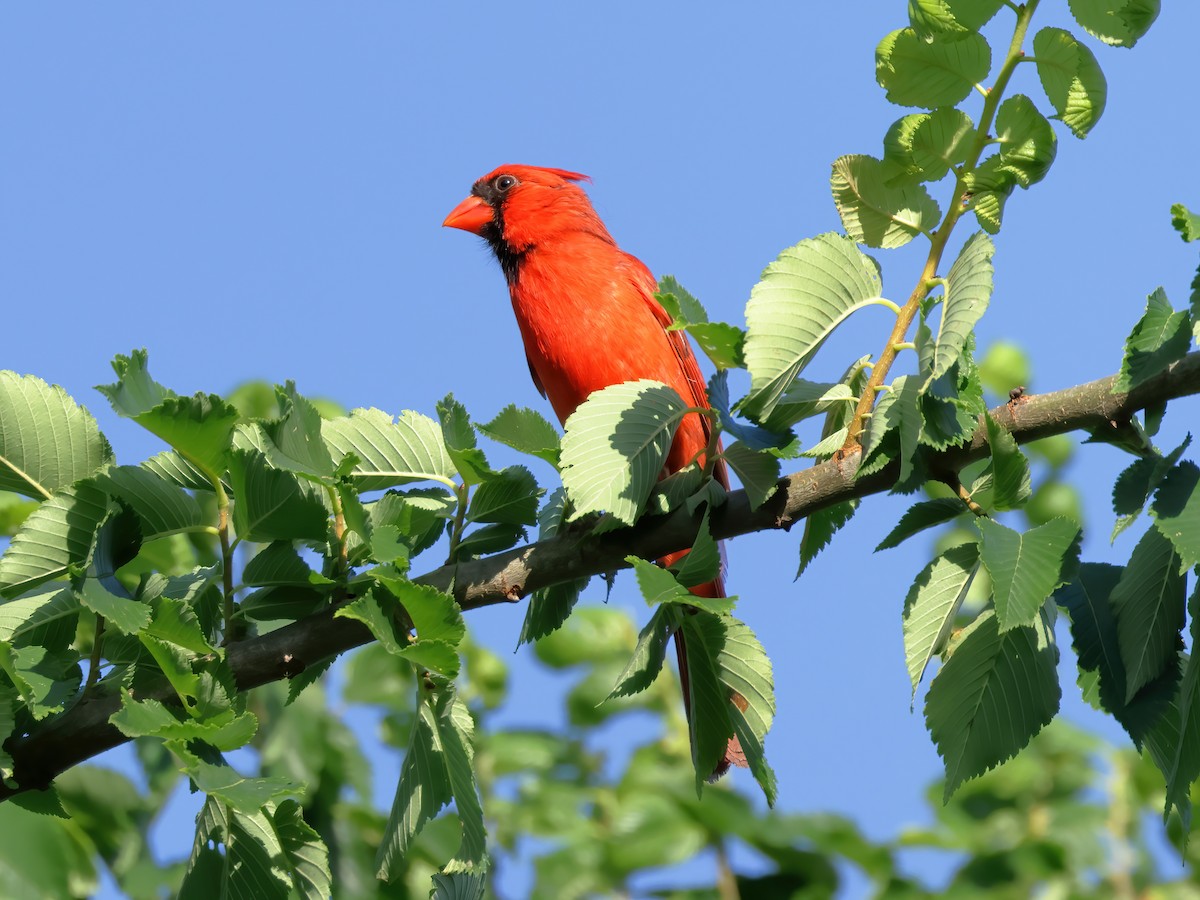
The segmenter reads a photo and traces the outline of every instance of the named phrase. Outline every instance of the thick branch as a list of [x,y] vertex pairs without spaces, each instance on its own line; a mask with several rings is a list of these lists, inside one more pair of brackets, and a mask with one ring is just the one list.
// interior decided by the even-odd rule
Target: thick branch
[[[441,567],[413,580],[453,592],[464,610],[517,600],[542,586],[624,568],[627,554],[652,559],[692,545],[701,519],[681,509],[668,516],[646,518],[633,527],[598,535],[572,533],[474,561]],[[1114,376],[1053,393],[1027,396],[991,412],[1021,443],[1065,432],[1114,430],[1126,425],[1133,413],[1172,399],[1200,394],[1200,353],[1193,353],[1128,394],[1113,394]],[[752,509],[744,491],[732,491],[723,505],[712,512],[710,525],[715,538],[729,538],[756,531],[784,528],[835,502],[885,491],[895,482],[899,466],[892,465],[871,476],[855,479],[858,450],[840,459],[832,459],[781,479],[778,492],[759,509]],[[84,697],[72,709],[38,726],[27,736],[9,739],[6,748],[13,758],[16,789],[0,784],[0,801],[24,790],[45,787],[59,773],[103,751],[129,740],[107,721],[121,704],[117,696]],[[371,634],[358,621],[334,617],[332,608],[262,636],[229,645],[229,661],[240,688],[246,689],[294,676],[317,661],[371,641]],[[986,453],[986,430],[980,427],[970,445],[949,450],[939,458],[939,468],[953,472]],[[174,695],[165,681],[158,690],[138,697],[170,701]]]

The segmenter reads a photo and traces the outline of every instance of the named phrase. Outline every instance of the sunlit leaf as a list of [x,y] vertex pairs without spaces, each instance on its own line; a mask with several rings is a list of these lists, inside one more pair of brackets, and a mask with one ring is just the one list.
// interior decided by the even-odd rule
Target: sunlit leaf
[[1160,0],[1069,0],[1069,6],[1074,17],[1085,30],[1105,43],[1114,46],[1133,47],[1140,38],[1146,34],[1160,12]]
[[929,108],[954,106],[967,97],[974,85],[985,80],[991,65],[991,53],[988,44],[979,34],[971,32],[962,33],[960,40],[927,42],[911,27],[894,31],[886,36],[876,48],[876,76],[879,83],[887,92],[887,99],[899,105]]
[[1127,675],[1126,702],[1132,699],[1144,685],[1154,680],[1179,653],[1185,610],[1185,582],[1179,570],[1178,557],[1170,541],[1154,528],[1148,530],[1136,546],[1121,578],[1111,594],[1111,603],[1117,619],[1120,653]]
[[914,697],[928,665],[934,656],[941,654],[948,643],[955,620],[980,566],[978,544],[967,543],[949,549],[929,563],[916,578],[905,599],[903,614],[903,627],[906,662]]
[[834,200],[847,235],[855,241],[876,248],[889,249],[903,246],[918,234],[932,232],[941,220],[939,207],[922,184],[910,183],[889,185],[886,180],[886,169],[880,160],[864,155],[846,155],[834,161],[830,184]]
[[1107,94],[1106,80],[1092,52],[1066,30],[1048,27],[1040,30],[1034,37],[1033,45],[1037,68],[1044,89],[1058,116],[1078,138],[1085,138],[1104,111]]
[[1121,370],[1113,390],[1117,392],[1128,391],[1165,370],[1188,352],[1191,342],[1191,331],[1188,312],[1174,310],[1161,287],[1147,297],[1146,309],[1126,340]]

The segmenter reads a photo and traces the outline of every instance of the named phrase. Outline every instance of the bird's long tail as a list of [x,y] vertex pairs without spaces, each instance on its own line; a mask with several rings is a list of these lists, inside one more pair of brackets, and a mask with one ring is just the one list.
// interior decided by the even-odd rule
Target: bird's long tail
[[[689,734],[694,752],[695,744],[695,725],[693,721],[693,706],[689,674],[686,642],[682,631],[676,631],[674,637],[685,710],[689,726]],[[714,781],[726,773],[731,766],[747,767],[748,763],[737,736],[731,736],[724,753],[708,780]],[[719,576],[716,580],[690,588],[691,593],[697,596],[711,598],[726,596],[723,579]],[[686,550],[664,556],[658,561],[664,566],[672,566],[688,554]],[[743,710],[747,702],[737,692],[731,692],[730,701]]]

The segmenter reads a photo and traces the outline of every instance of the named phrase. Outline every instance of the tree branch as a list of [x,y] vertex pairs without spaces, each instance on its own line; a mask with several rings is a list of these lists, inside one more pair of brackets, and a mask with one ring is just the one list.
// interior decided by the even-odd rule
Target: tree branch
[[[597,535],[568,531],[557,537],[473,561],[440,567],[413,580],[452,592],[464,610],[518,600],[533,591],[559,582],[624,569],[627,554],[652,560],[692,545],[702,517],[681,509],[669,515],[646,518],[633,527]],[[992,410],[992,416],[1022,443],[1075,430],[1119,432],[1137,411],[1177,398],[1200,394],[1200,352],[1191,354],[1129,393],[1112,394],[1116,375],[1050,394],[1030,395]],[[778,491],[760,508],[752,509],[744,491],[732,491],[723,505],[710,513],[713,537],[723,539],[757,531],[784,528],[831,504],[888,490],[897,480],[898,463],[864,478],[855,478],[860,452],[856,450],[839,459],[834,458],[780,479]],[[27,790],[44,788],[62,771],[129,740],[107,721],[120,705],[119,696],[84,696],[71,709],[36,726],[28,735],[11,737],[5,747],[13,758],[15,787],[0,783],[0,801]],[[369,642],[372,635],[359,621],[334,616],[334,607],[262,636],[230,644],[227,659],[242,690],[294,676],[319,660]],[[953,472],[987,453],[986,429],[980,427],[969,444],[950,449],[938,457],[939,469]],[[172,702],[176,697],[167,682],[138,698]]]

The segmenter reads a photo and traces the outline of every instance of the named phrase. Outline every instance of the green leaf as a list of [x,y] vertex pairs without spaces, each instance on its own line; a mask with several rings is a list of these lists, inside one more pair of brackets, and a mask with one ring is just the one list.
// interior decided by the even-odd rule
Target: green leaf
[[459,646],[466,632],[461,610],[453,597],[430,586],[417,584],[404,579],[389,577],[375,572],[375,578],[394,597],[400,602],[417,632],[418,642],[426,640],[444,642],[455,648]]
[[923,422],[920,407],[920,384],[917,376],[904,375],[897,378],[876,405],[868,424],[860,466],[860,474],[869,474],[890,460],[898,458],[900,462],[900,471],[894,492],[914,491],[922,480],[917,458]]
[[223,802],[238,812],[249,815],[257,813],[266,804],[273,800],[302,793],[304,787],[282,776],[249,778],[241,775],[232,767],[222,761],[217,763],[196,759],[189,764],[186,771],[198,789]]
[[190,530],[199,530],[205,523],[203,514],[197,501],[182,489],[145,468],[137,466],[112,466],[95,475],[95,482],[109,494],[125,502],[137,515],[140,521],[143,541],[147,541]]
[[[151,601],[153,616],[151,623],[142,630],[144,635],[167,643],[176,645],[195,654],[202,655],[214,653],[214,649],[205,636],[196,612],[188,602],[171,596],[158,596]],[[211,572],[210,578],[216,574],[216,566],[211,570],[200,570]],[[205,585],[212,582],[205,580]]]
[[399,609],[395,607],[395,600],[389,591],[381,589],[364,594],[336,611],[335,616],[355,619],[365,624],[378,641],[389,653],[407,659],[415,665],[453,677],[458,674],[460,662],[454,646],[443,640],[414,640],[410,642],[403,623],[397,620]]
[[781,464],[777,457],[768,452],[754,450],[748,447],[743,442],[738,441],[725,448],[722,455],[727,464],[731,468],[746,491],[752,509],[757,509],[775,494],[778,488],[781,472]]
[[1158,288],[1148,297],[1146,310],[1127,338],[1120,374],[1113,388],[1114,392],[1127,392],[1164,371],[1188,352],[1191,342],[1191,325],[1187,311],[1174,311],[1162,288]]
[[590,513],[605,511],[622,524],[632,524],[640,514],[650,493],[657,481],[676,430],[687,408],[674,389],[655,381],[641,380],[609,386],[590,395],[567,420],[562,446],[562,480],[574,508],[569,518],[573,520]]
[[6,644],[0,644],[0,670],[6,674],[19,691],[28,713],[38,720],[63,711],[68,705],[78,699],[82,678],[82,671],[78,663],[78,654],[72,651],[52,652],[41,646],[13,648]]
[[[1189,656],[1180,687],[1179,704],[1180,715],[1178,744],[1171,768],[1166,780],[1167,796],[1164,812],[1164,822],[1169,815],[1172,807],[1178,808],[1187,822],[1190,817],[1190,788],[1200,775],[1200,658],[1194,650]],[[1188,607],[1191,624],[1192,647],[1197,647],[1196,642],[1200,628],[1196,620],[1200,613],[1200,584],[1193,591]]]
[[274,466],[320,481],[330,482],[334,475],[335,463],[322,436],[323,428],[322,418],[311,402],[296,392],[294,383],[288,382],[285,386],[276,388],[276,398],[281,411],[281,418],[261,423],[261,427],[270,442],[266,453]]
[[674,323],[684,325],[709,322],[708,315],[700,301],[684,288],[673,275],[665,275],[659,280],[658,289],[655,298],[670,315]]
[[904,106],[917,106],[929,109],[954,106],[967,97],[974,86],[985,79],[991,67],[991,53],[987,42],[977,33],[960,31],[961,39],[947,42],[927,42],[911,27],[895,31],[885,36],[876,49],[876,75],[878,83],[886,90],[888,101]]
[[1105,43],[1114,46],[1133,47],[1140,38],[1146,34],[1160,12],[1160,0],[1069,0],[1070,9],[1076,20],[1086,31]]
[[329,527],[329,514],[317,489],[288,471],[271,466],[264,455],[257,452],[239,449],[232,453],[229,472],[234,493],[233,519],[240,538],[258,542],[268,542],[280,540],[325,540]]
[[38,644],[52,651],[63,651],[74,639],[80,604],[72,590],[58,585],[47,585],[31,593],[0,604],[0,641],[15,645]]
[[1098,679],[1098,699],[1100,707],[1113,715],[1126,730],[1140,751],[1147,736],[1171,706],[1179,676],[1178,663],[1169,663],[1163,674],[1141,690],[1131,702],[1127,702],[1126,672],[1121,657],[1117,625],[1110,597],[1122,574],[1122,568],[1106,564],[1084,563],[1080,568],[1075,579],[1055,592],[1055,600],[1068,610],[1073,644],[1078,658],[1081,688],[1089,675]]
[[361,491],[383,489],[416,481],[434,480],[451,485],[456,471],[445,446],[439,425],[431,419],[418,413],[406,410],[395,420],[388,414],[376,409],[355,409],[348,417],[322,421],[322,435],[336,460],[352,453],[358,460],[351,473],[356,488]]
[[316,586],[333,585],[333,581],[314,571],[303,561],[290,541],[276,541],[263,548],[247,563],[243,572],[242,580],[245,585],[261,587],[284,585],[297,585]]
[[864,155],[845,155],[834,161],[830,184],[835,205],[848,236],[856,242],[877,248],[890,249],[905,245],[918,234],[931,232],[937,227],[940,217],[940,208],[921,184],[907,183],[891,186],[886,181],[886,168],[880,160]]
[[287,900],[292,886],[286,872],[275,862],[281,849],[267,814],[261,810],[247,816],[211,797],[206,800],[197,818],[197,830],[187,871],[178,895],[179,900],[207,900],[211,898],[254,897],[258,900]]
[[1200,240],[1200,215],[1193,213],[1182,203],[1172,204],[1171,210],[1172,220],[1172,226],[1178,231],[1185,242]]
[[966,543],[949,549],[930,562],[917,577],[906,596],[903,612],[903,628],[906,662],[914,697],[930,660],[945,651],[957,616],[980,567],[978,544]]
[[995,614],[985,610],[963,633],[929,688],[925,708],[926,724],[946,765],[945,801],[964,781],[977,776],[1015,755],[1057,712],[1061,694],[1056,671],[1058,656],[1050,620],[1053,607],[1036,616],[1033,626],[1022,626],[1001,632]]
[[1026,188],[1044,178],[1056,156],[1057,138],[1048,120],[1039,112],[1031,99],[1018,93],[1004,101],[997,112],[995,130],[999,148],[999,163],[1001,168],[1012,174],[1018,184]]
[[85,578],[77,592],[80,602],[98,615],[104,616],[108,623],[124,634],[135,634],[147,626],[151,618],[151,611],[148,605],[134,600],[127,596],[120,596],[111,592],[95,578]]
[[893,123],[884,139],[884,166],[896,165],[900,171],[898,177],[930,182],[940,180],[954,167],[962,164],[968,156],[975,134],[973,121],[964,112],[950,107],[943,107],[928,113],[909,114]]
[[992,491],[992,505],[996,510],[1001,511],[1020,508],[1031,495],[1031,482],[1028,462],[1012,435],[994,420],[990,413],[984,413],[991,457]]
[[146,350],[134,350],[130,356],[119,355],[111,362],[119,380],[114,384],[97,386],[97,390],[106,396],[117,413],[133,419],[145,428],[162,439],[213,479],[218,478],[227,469],[233,430],[239,419],[238,410],[215,395],[199,393],[190,398],[181,397],[154,381],[148,373]]
[[681,610],[668,604],[658,606],[649,620],[639,633],[637,644],[629,661],[621,673],[607,699],[633,695],[646,689],[655,681],[662,668],[665,658],[667,642],[678,628],[684,614]]
[[1021,533],[988,519],[980,518],[975,522],[981,534],[980,557],[992,580],[997,625],[1002,633],[1016,627],[1032,625],[1045,601],[1058,586],[1066,582],[1076,567],[1081,534],[1077,523],[1065,517],[1059,517],[1043,525]]
[[59,386],[52,386],[34,376],[22,376],[4,369],[0,374],[0,478],[0,491],[11,491],[40,500],[49,497],[53,492],[85,477],[113,458],[112,450],[90,413],[78,404]]
[[1178,655],[1185,612],[1185,582],[1179,570],[1178,557],[1170,541],[1155,529],[1149,529],[1136,546],[1120,580],[1113,590],[1110,600],[1117,619],[1120,653],[1127,675],[1126,702],[1130,702],[1143,686],[1153,681]]
[[329,863],[329,851],[318,833],[304,819],[302,809],[296,801],[288,799],[282,802],[276,809],[272,818],[286,864],[290,872],[294,892],[304,900],[324,900],[332,895],[332,876]]
[[975,214],[980,227],[989,234],[997,234],[1001,227],[1005,202],[1017,184],[1016,175],[1002,163],[999,154],[986,158],[977,168],[963,172],[964,200]]
[[948,497],[918,502],[908,509],[894,527],[875,549],[875,552],[896,547],[912,536],[924,530],[955,518],[968,510],[965,504],[957,498]]
[[160,478],[179,487],[192,490],[214,491],[213,483],[204,472],[174,450],[165,450],[144,461],[140,465]]
[[736,326],[722,322],[704,322],[688,325],[686,329],[718,370],[744,367],[744,350],[745,332]]
[[763,742],[773,720],[775,705],[772,665],[761,644],[748,626],[731,616],[702,613],[683,616],[682,629],[687,639],[687,660],[693,755],[698,793],[703,781],[710,777],[722,756],[731,735],[737,738],[752,773],[763,791],[769,806],[773,806],[776,798],[776,782],[774,773],[766,761]]
[[741,406],[745,413],[761,421],[768,416],[797,376],[832,332],[851,313],[879,300],[882,288],[878,264],[859,250],[851,240],[831,233],[802,241],[784,252],[766,268],[759,283],[754,286],[746,310],[748,333],[745,346],[746,364],[752,379],[752,390]]
[[804,531],[799,546],[799,561],[796,578],[801,576],[815,557],[827,546],[833,535],[845,525],[854,514],[859,504],[858,499],[850,499],[832,504],[809,514],[805,519]]
[[537,457],[557,467],[559,459],[559,435],[555,427],[541,414],[531,409],[518,407],[510,403],[488,423],[479,425],[477,429],[491,439],[524,453]]
[[48,580],[63,578],[69,566],[83,563],[89,554],[96,531],[107,513],[109,501],[104,492],[91,481],[85,480],[57,491],[25,520],[0,559],[0,594],[9,597],[20,595]]
[[1110,539],[1115,541],[1116,537],[1138,518],[1146,503],[1192,442],[1189,433],[1181,444],[1165,457],[1156,451],[1152,455],[1143,457],[1130,464],[1117,478],[1113,489],[1112,500],[1114,512],[1119,516]]
[[723,597],[709,598],[693,594],[678,581],[675,575],[655,564],[634,556],[630,556],[625,559],[633,566],[640,589],[648,605],[653,606],[664,604],[680,604],[705,610],[711,613],[729,613],[733,608],[737,598]]
[[1180,568],[1182,572],[1200,563],[1200,491],[1196,490],[1200,477],[1200,468],[1190,461],[1185,461],[1172,468],[1158,488],[1151,510],[1157,529],[1170,540],[1180,559]]
[[[581,590],[588,584],[588,579],[577,579],[535,591],[530,598],[518,640],[518,646],[544,637],[559,628],[567,619],[578,600]],[[545,540],[558,534],[562,526],[567,504],[565,490],[559,487],[550,496],[539,513],[539,540]]]
[[951,40],[977,32],[1004,6],[1004,0],[909,0],[908,13],[911,25],[922,38],[934,40]]
[[680,584],[687,588],[691,588],[706,584],[715,580],[720,576],[723,565],[720,547],[711,534],[709,524],[709,513],[707,509],[692,547],[684,558],[675,564],[676,578]]
[[1038,73],[1045,91],[1057,113],[1057,117],[1079,138],[1085,138],[1103,113],[1107,92],[1106,80],[1092,52],[1067,31],[1048,27],[1040,30],[1034,37],[1033,45]]
[[474,427],[465,408],[451,393],[436,404],[445,447],[459,474],[467,484],[479,484],[493,473],[482,450],[478,449]]
[[433,889],[430,895],[430,900],[482,900],[487,882],[486,873],[457,873],[453,875],[445,875],[436,872],[433,876]]
[[494,523],[514,525],[532,525],[537,521],[538,501],[543,492],[530,471],[522,466],[511,466],[486,479],[476,490],[467,512],[467,522]]
[[223,751],[234,750],[247,744],[257,732],[258,720],[252,713],[236,713],[232,710],[203,720],[191,719],[178,714],[156,700],[134,701],[128,691],[122,690],[122,706],[108,720],[127,737],[157,737],[165,740],[187,742],[193,740],[201,740]]
[[986,234],[977,232],[968,239],[951,268],[946,280],[946,291],[938,334],[933,349],[932,368],[922,387],[922,392],[928,391],[933,382],[945,375],[959,359],[976,324],[987,309],[992,291],[994,269],[991,260],[996,248]]
[[449,683],[430,696],[426,695],[418,702],[416,716],[391,811],[376,857],[377,877],[390,881],[402,873],[406,855],[423,827],[447,804],[454,800],[462,825],[462,841],[455,859],[444,868],[447,873],[486,869],[485,834],[480,803],[471,768],[473,756],[473,724],[470,714]]
[[[797,377],[783,392],[770,415],[765,418],[764,425],[770,431],[781,432],[797,422],[822,413],[829,415],[841,410],[851,413],[858,400],[851,385],[846,383],[833,384],[812,382]],[[862,363],[870,358],[864,357]]]

